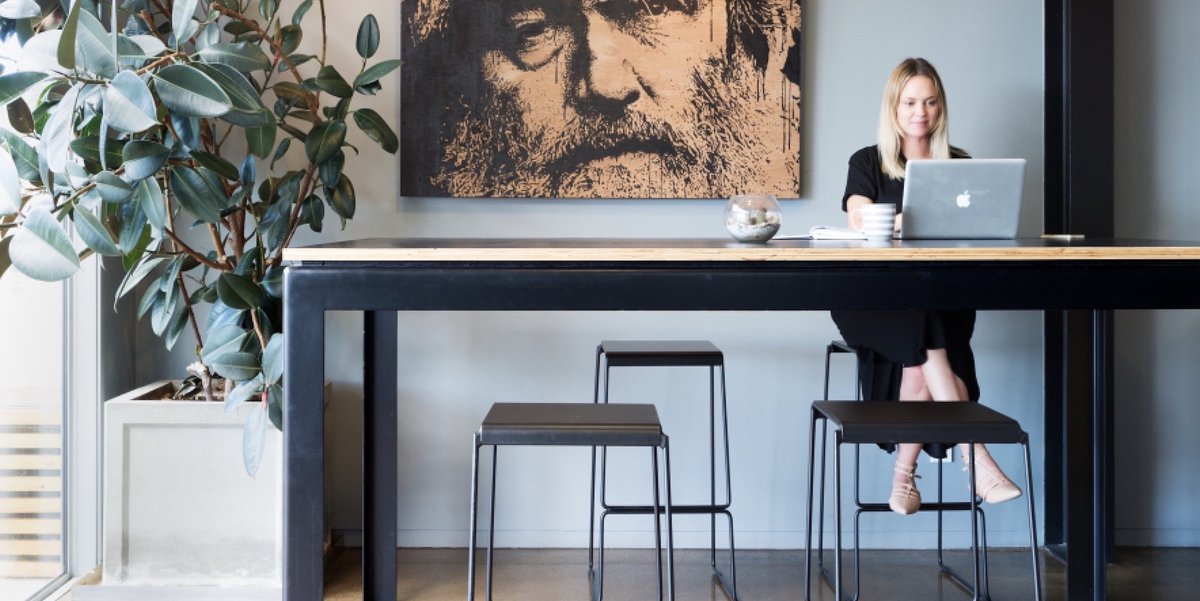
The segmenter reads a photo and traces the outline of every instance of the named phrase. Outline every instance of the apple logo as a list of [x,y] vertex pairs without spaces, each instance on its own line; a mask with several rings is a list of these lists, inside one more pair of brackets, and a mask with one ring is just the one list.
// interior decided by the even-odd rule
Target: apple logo
[[958,207],[962,208],[966,208],[970,206],[971,202],[971,196],[969,191],[964,190],[964,192],[957,195],[955,200]]

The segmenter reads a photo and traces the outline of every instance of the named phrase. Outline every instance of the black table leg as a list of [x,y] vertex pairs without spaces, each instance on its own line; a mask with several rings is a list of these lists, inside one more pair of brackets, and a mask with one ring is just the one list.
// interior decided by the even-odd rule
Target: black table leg
[[376,601],[396,601],[397,503],[397,313],[393,311],[365,311],[364,316],[364,412],[363,571],[364,598]]
[[[1112,460],[1113,444],[1112,351],[1111,347],[1112,315],[1109,311],[1074,311],[1066,313],[1063,325],[1063,408],[1060,432],[1064,435],[1062,461],[1059,466],[1047,465],[1048,476],[1052,469],[1062,470],[1062,541],[1065,545],[1067,599],[1073,601],[1103,600],[1106,595],[1106,561],[1112,550],[1111,534],[1113,487]],[[1047,437],[1054,436],[1047,420]]]
[[284,480],[283,537],[284,600],[289,601],[321,601],[323,594],[323,560],[322,556],[324,521],[323,470],[324,405],[323,392],[324,366],[324,308],[308,301],[322,296],[308,293],[306,275],[289,270],[284,274],[284,330],[287,340],[285,355],[283,448],[285,460]]

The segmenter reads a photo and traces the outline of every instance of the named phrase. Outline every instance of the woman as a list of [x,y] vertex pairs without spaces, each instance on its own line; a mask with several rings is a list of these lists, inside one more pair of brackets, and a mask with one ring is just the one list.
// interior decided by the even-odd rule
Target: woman
[[[865,398],[873,400],[931,401],[979,401],[979,391],[970,344],[975,322],[975,311],[834,311],[832,316],[847,343],[856,348]],[[948,143],[948,119],[944,89],[935,68],[923,58],[907,58],[891,72],[882,98],[877,145],[858,150],[850,157],[848,180],[842,204],[853,226],[854,210],[870,203],[891,203],[899,205],[903,194],[905,165],[908,159],[966,158],[968,154]],[[906,515],[917,511],[922,501],[915,482],[916,461],[923,445],[918,443],[899,444],[888,506],[895,512]],[[996,503],[1019,497],[1023,492],[1008,479],[982,444],[976,444],[976,493],[987,502]],[[923,446],[930,455],[941,457],[947,451],[942,445],[927,444]],[[964,444],[959,447],[965,460],[969,448]]]

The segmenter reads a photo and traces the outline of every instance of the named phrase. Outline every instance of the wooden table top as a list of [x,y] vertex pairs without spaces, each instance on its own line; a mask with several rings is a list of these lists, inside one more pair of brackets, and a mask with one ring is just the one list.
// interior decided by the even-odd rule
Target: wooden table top
[[754,261],[777,262],[832,261],[1010,261],[1043,260],[1200,260],[1200,241],[1169,241],[1155,240],[1026,238],[1011,240],[936,240],[876,242],[855,241],[775,240],[762,244],[738,243],[729,239],[539,238],[373,238],[284,249],[284,260],[291,263],[384,262],[723,262]]

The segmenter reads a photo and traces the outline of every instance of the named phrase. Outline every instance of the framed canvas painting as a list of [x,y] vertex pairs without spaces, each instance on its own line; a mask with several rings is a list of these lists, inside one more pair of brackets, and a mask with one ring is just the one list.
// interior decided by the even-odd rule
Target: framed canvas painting
[[742,192],[770,193],[783,198],[797,198],[800,184],[801,47],[801,0],[402,0],[402,195],[432,197],[661,198],[723,198]]

